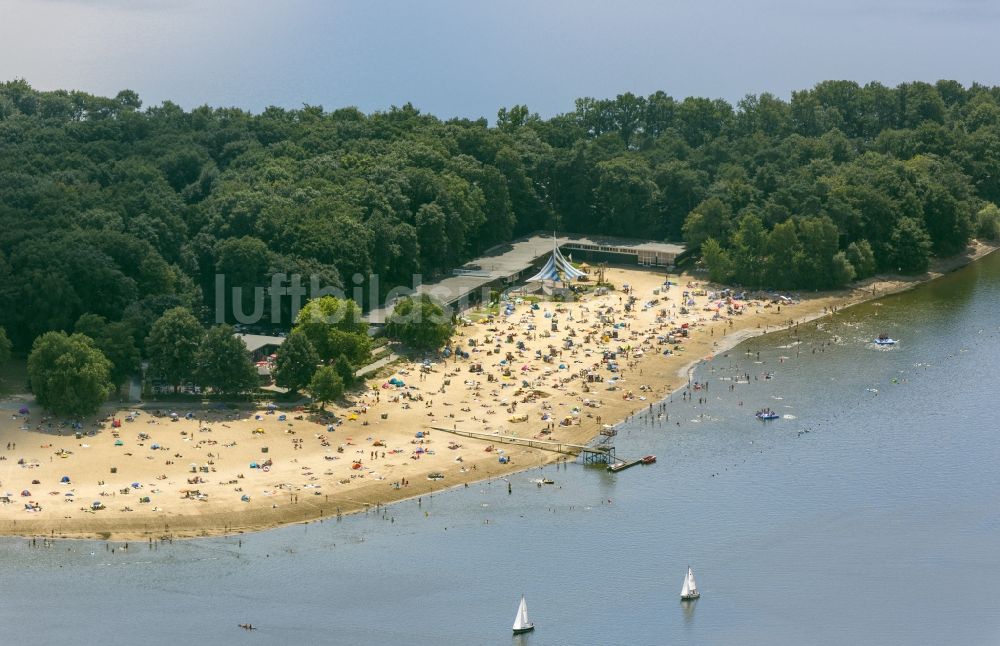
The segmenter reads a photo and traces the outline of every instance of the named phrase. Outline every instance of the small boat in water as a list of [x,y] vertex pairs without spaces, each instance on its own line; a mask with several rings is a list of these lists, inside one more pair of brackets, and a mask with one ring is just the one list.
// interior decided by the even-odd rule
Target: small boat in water
[[656,462],[656,456],[654,455],[647,455],[642,458],[641,461],[644,464],[652,464]]
[[519,634],[529,632],[535,629],[534,624],[529,621],[527,611],[525,597],[522,595],[512,629],[514,634]]
[[894,345],[898,342],[893,339],[886,334],[884,333],[878,335],[878,336],[874,341],[875,345],[880,345],[887,346]]
[[763,409],[756,412],[755,415],[758,419],[763,420],[770,420],[777,419],[781,416],[770,409]]
[[681,589],[680,597],[682,601],[688,601],[698,599],[700,596],[694,577],[692,568],[689,566]]

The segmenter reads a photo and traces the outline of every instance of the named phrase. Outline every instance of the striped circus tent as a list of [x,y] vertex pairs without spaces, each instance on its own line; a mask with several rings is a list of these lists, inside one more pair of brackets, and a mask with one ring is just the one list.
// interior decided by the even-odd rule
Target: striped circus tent
[[534,276],[529,278],[527,282],[563,281],[568,282],[585,275],[585,273],[577,269],[562,255],[554,237],[553,242],[553,252],[549,259],[539,272]]

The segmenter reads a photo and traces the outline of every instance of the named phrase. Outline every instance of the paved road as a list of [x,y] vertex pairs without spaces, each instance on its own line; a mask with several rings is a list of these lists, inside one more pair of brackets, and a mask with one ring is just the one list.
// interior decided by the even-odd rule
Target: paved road
[[399,358],[399,356],[391,352],[383,357],[364,367],[357,370],[355,374],[356,377],[362,377],[376,371],[382,367],[391,363]]

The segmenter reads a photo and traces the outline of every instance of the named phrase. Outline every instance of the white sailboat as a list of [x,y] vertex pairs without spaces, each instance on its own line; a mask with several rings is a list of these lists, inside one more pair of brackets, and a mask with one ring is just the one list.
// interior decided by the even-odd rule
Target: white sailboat
[[700,597],[694,577],[692,568],[689,566],[682,586],[681,595],[681,600],[693,600]]
[[528,619],[527,608],[525,598],[522,594],[522,596],[513,625],[513,633],[516,634],[525,633],[534,630],[535,626]]

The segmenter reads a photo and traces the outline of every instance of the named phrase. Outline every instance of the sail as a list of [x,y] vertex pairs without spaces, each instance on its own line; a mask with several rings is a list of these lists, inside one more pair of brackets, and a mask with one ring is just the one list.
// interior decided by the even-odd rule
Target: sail
[[531,625],[528,619],[526,603],[524,596],[522,596],[515,619],[513,625],[513,630],[521,630]]
[[681,593],[681,597],[685,599],[690,598],[697,597],[698,593],[692,569],[689,567],[683,582]]

